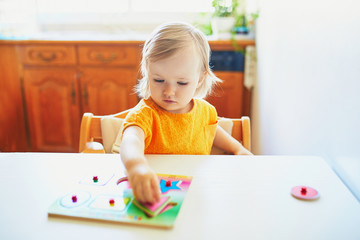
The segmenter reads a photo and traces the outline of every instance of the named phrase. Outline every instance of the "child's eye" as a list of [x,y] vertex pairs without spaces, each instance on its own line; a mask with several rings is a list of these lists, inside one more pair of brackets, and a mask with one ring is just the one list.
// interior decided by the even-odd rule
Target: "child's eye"
[[189,84],[186,82],[177,82],[178,84],[183,86]]
[[164,82],[164,80],[160,79],[154,79],[155,82],[160,83]]

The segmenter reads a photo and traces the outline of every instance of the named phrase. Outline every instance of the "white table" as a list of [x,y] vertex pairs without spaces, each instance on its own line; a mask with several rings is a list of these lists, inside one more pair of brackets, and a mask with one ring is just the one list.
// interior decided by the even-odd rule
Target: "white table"
[[[19,153],[0,153],[0,192],[1,196],[0,213],[0,239],[97,239],[165,239],[169,240],[182,239],[345,239],[360,239],[360,205],[337,176],[322,158],[305,156],[213,156],[155,155],[148,156],[149,161],[154,170],[159,173],[164,173],[193,176],[193,180],[173,229],[168,230],[95,221],[48,217],[47,210],[51,203],[70,189],[87,170],[104,169],[117,171],[121,174],[123,170],[119,155],[105,154]],[[296,185],[307,185],[316,188],[320,193],[320,198],[315,201],[303,201],[293,198],[290,194],[290,189]]]

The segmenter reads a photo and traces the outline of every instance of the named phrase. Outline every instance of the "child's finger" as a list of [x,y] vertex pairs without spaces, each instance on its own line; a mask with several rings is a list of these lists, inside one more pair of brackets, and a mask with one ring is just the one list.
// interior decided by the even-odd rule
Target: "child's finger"
[[136,192],[135,193],[134,195],[136,199],[140,202],[145,202],[144,199],[143,193],[143,189],[142,184],[136,184],[135,189],[132,189]]
[[152,203],[154,203],[153,195],[152,191],[151,182],[149,181],[145,181],[143,184],[143,193],[145,202]]
[[157,177],[156,177],[152,179],[151,184],[153,195],[153,197],[157,203],[158,202],[160,201],[160,197],[161,197],[159,184],[158,179]]

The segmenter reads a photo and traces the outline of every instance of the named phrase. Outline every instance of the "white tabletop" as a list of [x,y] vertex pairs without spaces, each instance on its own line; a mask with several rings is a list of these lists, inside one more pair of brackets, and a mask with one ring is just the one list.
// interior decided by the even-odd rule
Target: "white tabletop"
[[[119,155],[107,154],[66,154],[44,153],[0,153],[0,192],[1,196],[0,213],[0,239],[119,239],[292,239],[360,239],[360,204],[351,194],[346,187],[322,158],[305,156],[206,156],[172,155],[148,155],[149,163],[156,172],[161,173],[193,176],[192,182],[173,229],[168,230],[104,222],[53,217],[48,217],[47,212],[50,205],[60,196],[67,193],[85,172],[96,170],[112,171],[117,174],[123,174],[123,168]],[[297,185],[308,185],[320,191],[320,198],[315,201],[302,201],[291,196],[290,189]]]

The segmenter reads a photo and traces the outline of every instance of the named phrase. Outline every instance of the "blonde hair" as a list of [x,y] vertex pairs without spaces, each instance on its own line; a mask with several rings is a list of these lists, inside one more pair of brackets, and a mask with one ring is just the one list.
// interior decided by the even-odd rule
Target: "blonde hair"
[[140,79],[136,88],[136,91],[141,98],[146,98],[150,97],[150,87],[148,77],[148,63],[157,61],[171,56],[183,49],[189,46],[189,43],[193,43],[194,47],[199,55],[201,63],[201,70],[204,74],[204,80],[200,86],[197,89],[194,97],[199,98],[204,98],[211,93],[213,86],[217,83],[222,81],[214,75],[209,66],[210,55],[211,51],[207,40],[204,34],[196,28],[186,23],[176,22],[172,23],[168,23],[158,26],[152,33],[149,38],[145,43],[143,48],[141,66],[142,79]]

